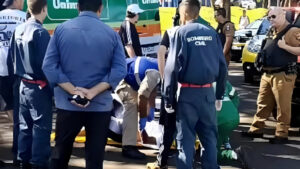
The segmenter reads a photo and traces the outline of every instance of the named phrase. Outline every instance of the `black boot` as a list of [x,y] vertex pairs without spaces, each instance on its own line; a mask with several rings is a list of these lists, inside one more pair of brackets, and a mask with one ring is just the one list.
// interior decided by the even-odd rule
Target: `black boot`
[[34,165],[33,164],[31,169],[50,169],[47,167],[43,167]]
[[20,169],[32,169],[32,167],[30,163],[26,162],[20,162]]
[[140,152],[136,146],[123,146],[122,151],[122,155],[125,157],[135,159],[145,159],[146,157],[146,155],[144,153]]
[[5,167],[5,163],[4,162],[0,160],[0,168],[1,168]]

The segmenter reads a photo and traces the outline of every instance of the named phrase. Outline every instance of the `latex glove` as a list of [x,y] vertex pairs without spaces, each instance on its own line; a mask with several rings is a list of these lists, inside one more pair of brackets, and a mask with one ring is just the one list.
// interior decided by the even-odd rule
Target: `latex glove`
[[167,113],[174,113],[175,111],[172,106],[169,106],[165,105],[165,109]]
[[222,109],[222,100],[216,100],[215,103],[216,110],[219,111]]
[[155,108],[150,108],[149,115],[147,117],[147,121],[150,122],[154,119]]
[[147,118],[147,117],[143,118],[139,118],[141,119],[139,121],[140,131],[144,130],[145,126],[146,126]]

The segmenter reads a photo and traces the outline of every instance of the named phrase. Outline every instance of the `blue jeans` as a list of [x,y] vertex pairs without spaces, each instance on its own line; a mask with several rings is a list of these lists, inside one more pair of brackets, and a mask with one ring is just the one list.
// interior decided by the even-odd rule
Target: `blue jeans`
[[41,90],[36,84],[31,84],[22,81],[20,85],[20,107],[19,112],[20,128],[18,142],[18,160],[24,163],[30,163],[37,166],[46,167],[48,166],[51,151],[50,142],[50,136],[52,128],[52,98],[50,88],[47,86]]
[[215,106],[215,96],[213,88],[181,88],[176,114],[177,140],[178,147],[177,169],[191,169],[195,152],[195,146],[196,132],[205,150],[202,157],[202,169],[218,169],[219,167],[217,163],[217,122]]

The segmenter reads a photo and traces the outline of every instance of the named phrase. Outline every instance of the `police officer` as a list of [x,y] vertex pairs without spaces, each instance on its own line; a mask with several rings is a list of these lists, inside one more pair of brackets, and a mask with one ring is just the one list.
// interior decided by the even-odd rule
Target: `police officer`
[[288,142],[288,130],[290,126],[291,114],[291,102],[297,70],[296,64],[297,58],[300,54],[300,28],[292,27],[288,21],[286,20],[285,13],[281,8],[274,8],[269,11],[267,17],[275,31],[276,35],[268,37],[265,41],[262,51],[263,61],[263,74],[261,78],[259,93],[257,101],[257,112],[254,117],[254,120],[248,132],[242,133],[246,136],[253,137],[263,137],[263,128],[266,120],[276,105],[277,107],[277,122],[275,135],[274,139],[270,139],[270,143],[279,144],[283,144]]
[[231,53],[230,53],[234,35],[235,30],[234,25],[234,24],[226,19],[226,10],[223,8],[217,8],[215,12],[215,18],[218,23],[218,26],[216,30],[218,33],[220,37],[223,48],[223,53],[225,57],[227,65],[228,66],[231,59]]
[[[200,4],[198,0],[183,0],[180,6],[180,17],[181,23],[185,25],[180,27],[176,33],[174,39],[170,44],[170,52],[166,64],[164,79],[164,89],[165,107],[168,113],[172,113],[176,107],[176,118],[178,151],[177,168],[182,169],[192,169],[193,157],[195,151],[194,146],[196,132],[205,150],[202,159],[202,168],[206,169],[211,168],[218,168],[217,159],[217,148],[216,150],[217,139],[216,108],[220,109],[221,105],[221,101],[224,94],[227,70],[225,59],[223,54],[220,40],[217,33],[211,27],[200,24],[196,22],[199,14]],[[175,94],[177,91],[177,82],[181,83],[177,106]],[[216,95],[212,87],[213,81],[217,81],[216,90]]]
[[52,127],[52,96],[49,85],[47,85],[47,80],[41,68],[49,40],[50,40],[50,36],[47,30],[41,26],[47,14],[47,0],[28,0],[27,4],[31,17],[23,24],[19,25],[16,29],[11,42],[11,50],[16,69],[16,74],[22,78],[20,86],[20,104],[19,113],[20,129],[18,143],[18,160],[21,160],[20,168],[24,169],[31,168],[48,168],[48,162],[50,155],[50,135]]
[[116,92],[120,98],[124,106],[125,111],[124,113],[123,120],[122,155],[129,158],[138,159],[144,159],[146,156],[137,149],[136,145],[137,141],[138,125],[138,112],[140,118],[147,117],[148,107],[154,107],[155,96],[156,92],[156,87],[160,81],[160,77],[158,71],[157,59],[145,57],[136,57],[134,58],[129,58],[126,60],[127,64],[127,74],[124,80],[120,82],[116,90]]

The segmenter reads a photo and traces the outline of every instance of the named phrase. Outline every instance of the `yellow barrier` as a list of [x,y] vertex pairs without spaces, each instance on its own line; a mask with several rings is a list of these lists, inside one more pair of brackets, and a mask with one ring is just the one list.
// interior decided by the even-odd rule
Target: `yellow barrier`
[[[172,27],[173,22],[172,18],[175,14],[176,10],[176,8],[172,7],[161,7],[159,8],[161,31],[162,35],[168,29]],[[212,7],[201,7],[200,14],[201,17],[210,23],[212,27],[216,28],[217,27],[217,23],[214,18],[214,11]],[[261,18],[266,15],[267,11],[267,9],[263,8],[256,8],[258,9],[247,10],[247,15],[249,18],[251,23],[252,22]],[[236,30],[238,30],[239,26],[239,19],[241,15],[242,17],[242,12],[244,8],[233,6],[231,8],[231,20],[235,25]]]

